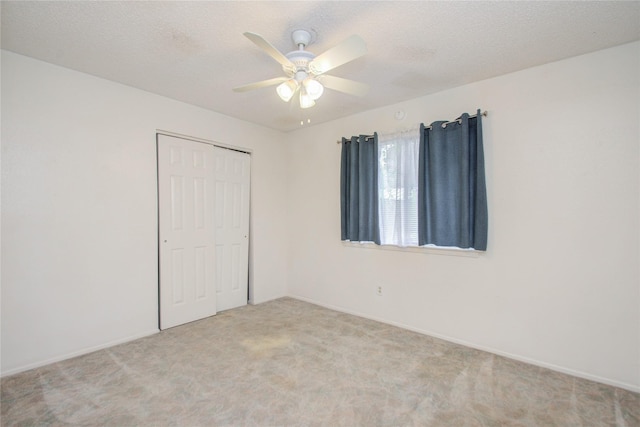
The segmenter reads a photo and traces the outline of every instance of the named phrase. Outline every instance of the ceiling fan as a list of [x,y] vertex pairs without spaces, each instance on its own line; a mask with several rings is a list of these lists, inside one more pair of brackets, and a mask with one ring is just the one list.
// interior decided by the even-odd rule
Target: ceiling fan
[[330,89],[357,96],[363,96],[369,91],[369,86],[363,83],[325,74],[327,72],[364,55],[367,51],[365,42],[360,36],[353,35],[334,47],[317,56],[305,49],[313,40],[314,33],[308,30],[299,29],[292,31],[292,40],[298,49],[285,54],[280,52],[260,35],[246,31],[244,35],[282,65],[283,70],[286,76],[269,79],[233,88],[237,93],[270,86],[277,85],[276,92],[284,102],[288,102],[299,92],[300,108],[308,108],[314,106],[315,102],[322,94],[325,87]]

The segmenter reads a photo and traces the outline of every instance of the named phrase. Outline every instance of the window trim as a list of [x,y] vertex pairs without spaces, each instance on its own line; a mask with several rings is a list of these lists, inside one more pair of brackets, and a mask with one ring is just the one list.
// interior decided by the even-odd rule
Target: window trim
[[348,241],[341,241],[343,247],[369,249],[401,252],[410,253],[416,253],[428,255],[455,256],[459,257],[478,258],[487,252],[471,248],[466,249],[455,247],[421,246],[408,246],[404,247],[393,245],[379,245],[372,242]]

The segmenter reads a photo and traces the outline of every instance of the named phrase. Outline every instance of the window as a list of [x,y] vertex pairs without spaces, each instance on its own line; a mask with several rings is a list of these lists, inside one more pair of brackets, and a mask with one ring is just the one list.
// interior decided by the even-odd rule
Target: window
[[380,240],[382,245],[413,246],[418,246],[418,177],[419,129],[378,136],[378,193]]
[[476,116],[466,114],[451,122],[438,121],[427,127],[421,125],[417,129],[370,137],[362,136],[343,139],[341,173],[342,240],[366,242],[404,247],[431,246],[486,250],[488,221],[484,166],[481,114],[479,109]]

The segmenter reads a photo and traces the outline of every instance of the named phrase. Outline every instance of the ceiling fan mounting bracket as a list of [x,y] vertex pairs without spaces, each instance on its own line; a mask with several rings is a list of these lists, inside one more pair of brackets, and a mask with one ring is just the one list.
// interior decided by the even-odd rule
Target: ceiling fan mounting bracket
[[309,30],[305,29],[294,29],[291,33],[291,37],[296,47],[301,47],[299,46],[305,47],[314,42],[316,39],[317,34],[313,29]]

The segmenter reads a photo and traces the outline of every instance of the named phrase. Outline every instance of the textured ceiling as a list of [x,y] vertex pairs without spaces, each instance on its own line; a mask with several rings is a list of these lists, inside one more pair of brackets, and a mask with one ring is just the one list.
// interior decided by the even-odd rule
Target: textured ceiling
[[[640,2],[582,2],[540,1],[528,2],[344,1],[256,2],[234,1],[173,2],[1,1],[2,48],[55,64],[101,77],[283,131],[300,128],[300,119],[310,119],[312,125],[495,76],[640,39]],[[318,55],[353,34],[359,34],[367,43],[368,55],[333,70],[330,74],[367,83],[372,88],[365,97],[359,98],[328,90],[313,108],[307,110],[282,102],[271,87],[244,93],[233,93],[232,87],[283,75],[280,65],[241,34],[248,31],[260,34],[282,52],[294,50],[289,33],[296,28],[309,28],[317,32],[317,39],[308,49]]]

